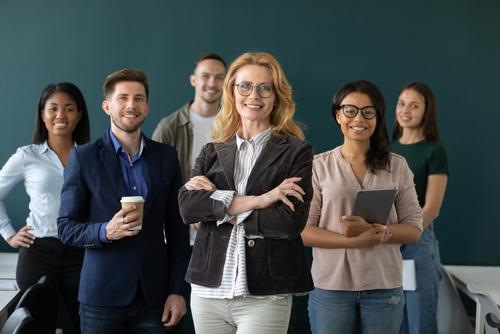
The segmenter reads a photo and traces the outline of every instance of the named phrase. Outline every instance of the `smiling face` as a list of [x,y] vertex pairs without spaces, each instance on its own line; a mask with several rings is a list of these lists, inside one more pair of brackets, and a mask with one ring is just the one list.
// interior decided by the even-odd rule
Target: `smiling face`
[[[336,112],[336,119],[346,140],[361,141],[368,141],[369,143],[370,138],[374,132],[377,124],[377,116],[371,119],[367,119],[363,117],[361,112],[358,112],[356,116],[352,118],[346,117],[343,113],[341,109]],[[360,109],[365,107],[374,106],[368,95],[357,92],[353,92],[345,96],[340,105],[353,105]]]
[[420,93],[415,90],[411,89],[406,89],[400,94],[397,105],[396,110],[396,117],[397,121],[401,128],[416,129],[422,127],[425,111],[425,99]]
[[222,95],[222,88],[225,75],[225,68],[223,63],[218,60],[212,59],[206,59],[198,63],[193,74],[190,77],[190,83],[195,89],[195,99],[200,99],[209,104],[219,103]]
[[47,130],[49,137],[54,136],[67,136],[71,137],[73,132],[81,117],[81,113],[78,109],[76,103],[71,96],[63,92],[56,92],[48,98],[42,111],[41,116]]
[[111,123],[111,128],[114,134],[120,131],[131,134],[139,131],[149,111],[149,108],[146,93],[144,85],[135,81],[123,81],[116,83],[114,90],[103,102],[102,107],[106,114],[110,115]]
[[266,67],[258,65],[245,65],[238,70],[235,75],[235,84],[247,83],[248,84],[254,86],[250,95],[244,96],[239,93],[237,85],[233,90],[236,108],[241,118],[243,123],[249,122],[258,124],[260,128],[264,129],[270,126],[270,116],[276,101],[276,95],[274,89],[269,96],[264,98],[259,95],[257,86],[264,84],[273,84],[271,70]]

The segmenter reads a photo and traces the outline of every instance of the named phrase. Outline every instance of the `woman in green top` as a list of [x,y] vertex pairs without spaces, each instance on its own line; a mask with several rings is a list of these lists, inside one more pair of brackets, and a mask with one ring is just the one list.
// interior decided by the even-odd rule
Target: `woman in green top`
[[411,259],[415,260],[417,290],[413,291],[405,291],[406,306],[400,333],[437,333],[437,321],[436,316],[439,280],[441,276],[438,244],[433,231],[432,223],[438,217],[444,196],[448,177],[448,171],[446,151],[439,138],[436,116],[436,109],[434,95],[426,83],[414,82],[407,85],[402,89],[397,103],[396,116],[393,132],[393,142],[390,147],[390,151],[404,156],[413,172],[419,201],[422,208],[424,231],[419,242],[415,244],[408,244],[401,247],[402,254],[404,259]]

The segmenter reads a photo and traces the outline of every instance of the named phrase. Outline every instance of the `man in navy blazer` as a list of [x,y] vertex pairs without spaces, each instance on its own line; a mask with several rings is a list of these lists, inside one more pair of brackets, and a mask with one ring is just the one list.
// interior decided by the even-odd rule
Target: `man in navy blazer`
[[[85,247],[85,256],[81,274],[79,293],[81,324],[82,334],[123,333],[164,333],[164,327],[174,326],[186,312],[186,301],[189,288],[184,278],[190,254],[188,230],[180,218],[177,201],[177,193],[182,181],[176,152],[172,147],[152,141],[144,136],[141,131],[142,124],[149,111],[147,78],[142,71],[126,69],[108,75],[104,84],[103,110],[111,118],[111,127],[103,137],[90,144],[79,146],[72,150],[65,170],[58,229],[60,240],[70,245]],[[142,230],[132,229],[140,224],[139,211],[135,208],[121,209],[120,199],[124,196],[141,196],[145,199]]]

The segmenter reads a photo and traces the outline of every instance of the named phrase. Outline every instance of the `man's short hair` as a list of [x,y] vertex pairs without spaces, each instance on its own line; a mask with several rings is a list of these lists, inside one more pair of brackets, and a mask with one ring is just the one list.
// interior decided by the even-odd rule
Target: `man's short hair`
[[214,53],[207,53],[201,55],[196,59],[194,63],[193,72],[197,69],[196,68],[200,62],[211,59],[216,60],[222,63],[225,69],[227,68],[226,64],[222,57]]
[[107,76],[104,82],[103,87],[104,98],[106,98],[114,92],[115,87],[117,83],[125,81],[139,82],[143,85],[145,89],[146,96],[147,100],[149,96],[148,80],[146,74],[142,70],[132,69],[123,69],[112,73]]

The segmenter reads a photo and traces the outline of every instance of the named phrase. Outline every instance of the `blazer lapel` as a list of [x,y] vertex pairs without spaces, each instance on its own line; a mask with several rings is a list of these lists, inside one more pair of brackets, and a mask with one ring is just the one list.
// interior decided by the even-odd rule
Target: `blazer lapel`
[[234,137],[233,139],[225,143],[222,143],[215,146],[218,158],[222,166],[223,172],[230,189],[235,189],[234,178],[235,155],[236,153],[236,141]]
[[[147,159],[149,183],[148,184],[148,193],[145,199],[145,203],[144,212],[148,212],[148,209],[152,201],[148,199],[150,199],[153,195],[154,197],[157,190],[157,186],[160,185],[161,166],[161,161],[159,153],[158,153],[152,149],[153,145],[151,144],[149,139],[144,136],[146,146],[144,147],[143,158]],[[174,168],[172,163],[165,168]],[[171,185],[172,188],[175,185]]]
[[282,152],[286,150],[288,146],[284,145],[289,141],[286,137],[280,135],[272,134],[268,142],[263,149],[252,170],[249,177],[247,184],[247,193],[249,187],[254,184],[259,184],[262,182],[258,181],[261,177],[261,176],[272,163],[281,156]]
[[103,165],[105,171],[109,178],[112,187],[115,193],[119,199],[127,194],[126,188],[121,174],[121,169],[112,143],[109,137],[109,134],[106,134],[103,138],[102,142],[103,144],[100,148],[100,158]]

